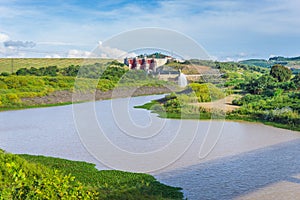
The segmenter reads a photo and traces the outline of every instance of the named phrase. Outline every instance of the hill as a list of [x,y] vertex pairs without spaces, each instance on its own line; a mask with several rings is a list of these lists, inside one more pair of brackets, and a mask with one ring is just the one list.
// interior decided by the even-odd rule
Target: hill
[[275,56],[277,57],[272,57],[267,60],[263,59],[252,59],[244,60],[239,62],[240,64],[244,64],[252,66],[258,66],[262,67],[269,68],[275,64],[280,64],[288,67],[292,69],[300,70],[300,56],[296,57],[292,57],[290,58],[279,56]]
[[78,65],[89,64],[101,63],[109,61],[113,61],[110,59],[96,59],[72,58],[0,58],[0,73],[3,72],[7,72],[11,73],[12,71],[15,72],[19,69],[22,68],[28,68],[33,67],[38,68],[52,66],[56,66],[59,68],[65,68],[71,66],[69,65],[74,65],[74,66]]

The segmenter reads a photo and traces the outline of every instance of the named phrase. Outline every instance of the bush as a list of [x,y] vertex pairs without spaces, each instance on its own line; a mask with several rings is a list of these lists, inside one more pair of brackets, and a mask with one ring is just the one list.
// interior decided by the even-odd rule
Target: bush
[[21,101],[19,97],[15,94],[9,93],[11,94],[6,94],[7,99],[11,102],[14,103],[20,103]]
[[11,74],[7,72],[2,72],[0,75],[3,76],[9,76]]
[[290,80],[290,79],[292,75],[292,71],[288,68],[283,66],[284,65],[277,64],[273,66],[272,67],[270,73],[270,75],[277,79],[280,82],[282,82]]
[[16,71],[16,75],[21,76],[29,75],[40,76],[57,76],[58,71],[59,73],[59,68],[58,70],[57,66],[50,66],[46,67],[42,67],[40,68],[31,67],[30,69],[26,68],[21,68]]
[[210,83],[200,84],[196,83],[193,83],[189,84],[190,89],[191,88],[198,98],[199,102],[208,102],[223,98],[225,97],[225,95],[222,90],[218,88],[214,85]]
[[106,91],[111,90],[115,87],[115,83],[113,81],[106,79],[100,79],[97,85],[97,89],[98,89],[102,91]]

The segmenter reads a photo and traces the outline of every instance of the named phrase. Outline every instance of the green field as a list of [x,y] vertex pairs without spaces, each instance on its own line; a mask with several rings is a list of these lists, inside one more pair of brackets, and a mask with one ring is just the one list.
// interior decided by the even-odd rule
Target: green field
[[56,66],[59,68],[63,68],[67,67],[71,65],[85,65],[98,63],[102,63],[112,61],[111,59],[93,59],[73,58],[0,58],[0,73],[5,72],[10,72],[8,73],[15,72],[21,68],[28,68],[33,67],[38,68],[52,66]]

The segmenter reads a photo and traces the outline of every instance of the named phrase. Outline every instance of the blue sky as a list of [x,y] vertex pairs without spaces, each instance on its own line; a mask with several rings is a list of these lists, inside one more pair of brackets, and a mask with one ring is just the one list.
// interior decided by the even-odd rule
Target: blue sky
[[166,28],[177,31],[192,38],[202,46],[214,59],[223,60],[234,60],[250,58],[267,58],[271,55],[300,56],[300,11],[300,0],[255,0],[251,1],[245,0],[191,0],[187,1],[175,0],[157,1],[153,0],[143,1],[131,1],[119,0],[113,1],[89,0],[85,1],[75,0],[9,0],[0,0],[0,57],[84,57],[97,46],[99,41],[104,41],[117,34],[137,28],[150,27]]

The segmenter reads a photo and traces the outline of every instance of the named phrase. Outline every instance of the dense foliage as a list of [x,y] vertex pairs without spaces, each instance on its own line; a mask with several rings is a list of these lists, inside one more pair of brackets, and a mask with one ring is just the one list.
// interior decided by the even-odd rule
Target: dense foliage
[[79,182],[75,180],[75,177],[70,174],[66,175],[56,170],[51,169],[38,164],[30,163],[16,155],[6,153],[1,150],[0,153],[0,180],[0,199],[95,199],[96,195],[97,195],[96,191],[90,190]]
[[280,82],[284,82],[290,80],[290,79],[292,75],[292,71],[286,67],[285,67],[281,65],[277,64],[273,66],[272,67],[270,73],[270,75],[276,79]]
[[159,183],[155,178],[150,175],[138,173],[133,173],[111,170],[98,171],[93,164],[82,162],[71,161],[62,159],[41,156],[21,155],[13,155],[0,150],[0,199],[52,199],[99,199],[103,200],[152,199],[182,199],[184,195],[180,192],[181,188],[172,187]]
[[207,110],[194,104],[205,102],[209,102],[220,99],[225,97],[225,93],[221,89],[210,83],[205,83],[201,84],[197,83],[191,83],[185,90],[179,93],[172,93],[166,96],[162,99],[145,104],[146,105],[136,106],[136,108],[143,108],[151,110],[156,113],[158,113],[161,117],[176,118],[186,118],[201,119],[205,119],[209,118],[213,115],[216,118],[223,117],[225,112],[213,110]]
[[[226,113],[226,117],[230,119],[238,119],[254,121],[258,121],[284,128],[296,130],[300,130],[300,74],[292,75],[291,70],[281,65],[276,64],[270,70],[256,66],[250,66],[243,64],[230,62],[226,63],[220,62],[192,60],[199,64],[206,64],[218,69],[222,72],[222,78],[224,85],[220,84],[204,83],[204,84],[194,83],[190,84],[190,88],[194,91],[194,95],[188,94],[184,92],[167,96],[162,100],[149,103],[138,107],[149,109],[160,114],[161,117],[188,118],[211,118],[212,113],[222,116],[222,110],[217,111],[203,108],[195,105],[196,102],[208,102],[223,98],[225,94],[228,95],[234,93],[239,94],[240,98],[235,99],[232,103],[240,107],[239,109],[232,111]],[[226,87],[221,90],[222,86]]]
[[300,105],[299,90],[300,86],[299,81],[299,74],[295,76],[291,79],[292,73],[289,69],[281,65],[275,64],[271,69],[269,73],[262,73],[247,79],[245,78],[238,83],[232,85],[233,87],[241,90],[244,95],[239,99],[234,100],[233,104],[241,106],[241,108],[233,112],[228,114],[228,118],[248,119],[261,121],[265,123],[272,123],[277,126],[295,130],[300,130]]
[[155,199],[183,199],[183,194],[180,192],[181,188],[171,187],[158,182],[153,176],[146,174],[125,172],[114,170],[102,170],[100,171],[96,169],[94,164],[86,163],[85,162],[71,161],[63,159],[40,156],[20,155],[23,158],[30,162],[42,164],[52,169],[58,170],[65,174],[71,174],[76,177],[76,180],[98,192],[97,193],[96,199],[107,200],[116,200]]
[[192,91],[198,98],[198,102],[208,102],[217,100],[225,97],[225,95],[223,91],[214,85],[210,83],[198,84],[200,83],[193,83],[189,84],[189,88],[190,87]]
[[57,76],[58,71],[59,73],[59,68],[58,70],[57,66],[50,66],[46,67],[36,68],[32,67],[28,69],[29,68],[22,68],[18,70],[17,69],[16,75],[23,76],[27,75],[42,76]]
[[89,65],[71,65],[67,67],[61,68],[56,67],[58,66],[50,66],[37,68],[33,67],[29,68],[21,68],[16,71],[16,75],[24,76],[28,75],[41,76],[55,76],[60,75],[67,76],[91,78],[101,78],[99,77],[110,75],[113,70],[110,69],[115,67],[114,72],[119,73],[117,74],[113,74],[116,76],[122,74],[122,75],[127,71],[124,65],[125,64],[120,63],[116,61],[111,61],[113,62],[103,63],[97,63]]

